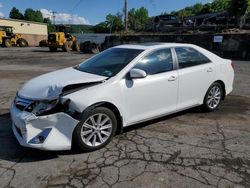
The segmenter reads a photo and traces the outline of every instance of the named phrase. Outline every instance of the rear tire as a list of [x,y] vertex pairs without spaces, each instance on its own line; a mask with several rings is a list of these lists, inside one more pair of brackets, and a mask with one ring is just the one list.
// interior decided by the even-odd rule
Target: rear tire
[[21,47],[27,47],[28,46],[28,42],[24,39],[22,38],[18,40],[18,45]]
[[56,52],[57,51],[57,47],[49,47],[49,50],[52,52]]
[[66,41],[63,45],[62,49],[63,49],[64,52],[69,52],[70,50],[70,42]]
[[117,129],[117,120],[115,115],[110,109],[103,107],[98,107],[96,108],[88,111],[84,113],[81,120],[75,129],[73,135],[73,143],[76,144],[77,148],[81,150],[82,151],[94,151],[100,149],[104,147],[111,141],[115,134]]
[[92,43],[91,47],[91,51],[93,54],[97,54],[101,52],[100,51],[98,45],[96,43]]
[[72,49],[73,51],[80,52],[80,45],[78,41],[75,41],[73,44]]
[[219,106],[223,98],[223,90],[221,84],[217,83],[213,83],[209,88],[204,98],[203,107],[205,111],[210,112],[215,111]]
[[12,47],[12,44],[10,39],[5,39],[4,43],[4,47],[8,48]]

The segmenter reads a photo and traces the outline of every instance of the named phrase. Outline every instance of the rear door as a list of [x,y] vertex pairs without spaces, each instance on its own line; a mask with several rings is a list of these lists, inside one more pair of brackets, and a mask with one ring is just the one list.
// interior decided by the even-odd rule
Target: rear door
[[179,88],[178,101],[177,110],[188,108],[202,103],[207,90],[212,83],[214,79],[215,75],[215,65],[209,59],[209,58],[204,55],[197,50],[193,48],[187,47],[177,47],[175,49],[178,65]]

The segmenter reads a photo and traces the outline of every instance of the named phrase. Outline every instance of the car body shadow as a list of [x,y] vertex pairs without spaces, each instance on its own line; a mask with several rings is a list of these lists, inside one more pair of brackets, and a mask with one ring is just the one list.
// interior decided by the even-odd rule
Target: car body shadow
[[[1,115],[0,118],[0,141],[1,145],[0,150],[0,160],[4,160],[13,162],[26,163],[30,162],[47,160],[52,159],[58,158],[61,155],[70,155],[83,154],[88,152],[83,152],[76,149],[73,149],[69,151],[44,151],[20,146],[14,135],[12,131],[11,124],[10,114],[8,112],[7,114]],[[142,123],[137,124],[126,128],[124,128],[124,133],[141,128],[145,127],[152,124],[162,121],[168,120],[176,117],[182,115],[189,113],[200,113],[202,112],[198,108],[195,108],[188,110],[170,115],[159,118]]]
[[78,154],[81,152],[76,150],[64,151],[44,151],[20,146],[14,135],[12,131],[11,124],[10,114],[8,113],[9,114],[4,114],[0,116],[0,141],[1,145],[0,150],[0,160],[4,160],[14,162],[20,162],[24,163],[29,162],[40,161],[52,159],[57,158],[61,155],[71,155]]
[[196,107],[179,112],[178,112],[168,115],[158,118],[157,118],[140,123],[127,127],[126,126],[123,130],[123,133],[129,132],[135,130],[145,127],[149,126],[150,125],[158,123],[162,121],[166,121],[177,117],[180,116],[187,114],[204,114],[208,113],[206,112],[199,106],[197,107]]

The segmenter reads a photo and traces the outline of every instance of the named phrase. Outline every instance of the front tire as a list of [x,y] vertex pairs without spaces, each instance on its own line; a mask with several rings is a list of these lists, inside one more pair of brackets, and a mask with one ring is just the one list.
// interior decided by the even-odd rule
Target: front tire
[[223,96],[223,91],[222,87],[219,83],[215,83],[211,85],[208,90],[206,94],[204,99],[203,106],[206,111],[211,112],[217,109],[219,106],[222,100]]
[[5,47],[8,48],[12,47],[12,44],[10,39],[5,39],[4,44]]
[[77,148],[78,148],[83,151],[94,151],[100,149],[104,147],[111,141],[115,134],[117,129],[117,120],[115,115],[110,109],[103,107],[98,107],[94,109],[89,111],[88,111],[83,114],[82,119],[77,126],[74,131],[73,138],[73,144],[76,144]]

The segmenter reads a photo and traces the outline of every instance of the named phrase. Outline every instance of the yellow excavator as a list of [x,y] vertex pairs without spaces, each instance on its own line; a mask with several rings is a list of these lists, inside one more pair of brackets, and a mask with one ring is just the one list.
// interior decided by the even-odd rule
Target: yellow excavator
[[67,30],[69,27],[63,25],[59,25],[57,26],[56,27],[56,32],[53,32],[48,35],[48,38],[47,45],[52,53],[58,50],[58,48],[62,48],[63,51],[68,52],[72,49],[74,51],[80,52],[80,45],[77,41],[75,37],[67,32]]
[[13,31],[13,27],[9,26],[0,26],[0,44],[2,47],[6,47],[8,48],[14,46],[27,47],[28,45],[28,43],[24,38],[23,39],[21,34],[14,34]]

